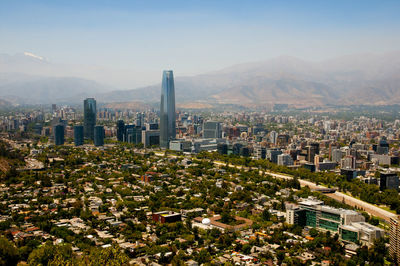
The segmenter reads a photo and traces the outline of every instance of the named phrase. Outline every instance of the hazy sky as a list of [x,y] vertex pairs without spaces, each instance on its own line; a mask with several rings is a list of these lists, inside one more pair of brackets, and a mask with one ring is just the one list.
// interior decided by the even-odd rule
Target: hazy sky
[[52,62],[75,65],[79,64],[99,66],[109,69],[122,70],[118,78],[123,86],[137,86],[159,82],[162,70],[171,68],[180,75],[191,75],[219,69],[238,63],[262,60],[281,55],[297,56],[304,59],[317,60],[345,54],[370,52],[379,53],[400,49],[400,1],[369,0],[338,0],[294,1],[242,0],[238,1],[212,0],[154,1],[148,0],[134,1],[100,0],[92,1],[74,0],[62,1],[53,0],[45,1],[36,1],[0,0],[0,53],[12,54],[26,52],[30,52],[47,58]]

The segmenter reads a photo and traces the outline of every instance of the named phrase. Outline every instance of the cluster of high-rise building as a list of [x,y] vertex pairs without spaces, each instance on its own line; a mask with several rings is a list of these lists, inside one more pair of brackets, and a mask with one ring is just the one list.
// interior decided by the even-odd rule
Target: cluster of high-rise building
[[136,124],[127,124],[122,120],[118,120],[117,123],[116,136],[118,141],[136,144],[142,143],[146,147],[159,146],[160,142],[160,131],[157,123],[144,123],[143,120],[140,123],[136,122]]
[[[73,138],[75,145],[82,145],[85,139],[92,140],[97,147],[103,145],[105,138],[114,138],[119,141],[137,144],[141,143],[146,147],[158,146],[184,152],[216,151],[228,155],[248,156],[257,159],[267,159],[277,164],[295,168],[304,167],[312,171],[336,171],[351,179],[361,176],[367,182],[378,183],[370,174],[381,167],[389,167],[400,163],[399,150],[389,146],[400,136],[399,121],[389,122],[373,118],[361,117],[351,120],[342,120],[316,115],[309,117],[262,112],[212,112],[202,113],[175,111],[175,92],[173,71],[163,71],[159,112],[151,109],[144,111],[97,109],[95,98],[84,99],[83,118],[73,108],[52,106],[51,117],[42,110],[34,111],[27,115],[0,118],[0,127],[4,130],[16,130],[25,131],[30,127],[35,134],[53,137],[55,145],[59,145]],[[397,187],[396,180],[388,182],[382,179],[382,187]],[[51,119],[50,127],[45,123]],[[102,125],[98,125],[99,120]]]
[[[256,112],[189,112],[177,111],[175,107],[175,89],[173,71],[165,70],[162,77],[160,108],[159,112],[151,109],[138,111],[111,109],[104,108],[98,111],[95,98],[84,99],[83,118],[73,108],[52,106],[51,126],[46,125],[45,121],[49,121],[48,115],[40,109],[26,116],[3,117],[0,126],[6,130],[27,130],[28,124],[37,135],[53,136],[55,145],[61,145],[66,140],[74,139],[74,144],[78,146],[83,144],[85,139],[92,140],[96,146],[103,146],[105,138],[114,138],[118,141],[136,144],[142,143],[145,147],[159,147],[185,152],[217,151],[222,154],[244,156],[256,159],[267,159],[276,164],[296,168],[303,167],[312,171],[334,171],[345,176],[350,180],[359,177],[369,183],[380,185],[381,189],[393,188],[399,189],[397,174],[386,178],[388,167],[400,165],[400,154],[398,149],[393,148],[391,144],[400,137],[400,121],[388,122],[374,118],[362,117],[351,120],[340,120],[321,115],[300,116],[270,113],[264,111]],[[377,178],[372,174],[383,168],[384,172],[381,178]],[[97,125],[100,120],[102,125]]]
[[[159,123],[145,122],[145,114],[140,112],[136,113],[135,123],[126,123],[122,120],[118,120],[116,124],[116,136],[118,141],[136,144],[143,143],[145,147],[156,146],[160,146],[163,148],[169,148],[169,143],[176,138],[176,124],[175,93],[173,71],[169,70],[163,72]],[[74,142],[76,146],[82,145],[85,138],[93,141],[95,146],[104,146],[105,131],[103,126],[96,124],[96,117],[105,118],[110,117],[110,113],[104,110],[99,114],[97,113],[96,102],[95,98],[88,98],[84,100],[83,116],[83,125],[75,125],[73,130]],[[65,125],[60,121],[53,128],[55,145],[60,145],[64,144]],[[56,109],[55,104],[51,108]]]
[[[93,98],[88,98],[84,100],[83,111],[84,115],[83,120],[83,125],[74,125],[73,130],[73,134],[74,142],[75,146],[79,146],[84,144],[84,139],[92,140],[95,146],[103,146],[105,137],[104,126],[96,124],[97,111],[96,106],[96,100]],[[53,128],[54,141],[55,145],[63,145],[65,138],[65,129],[66,125],[65,121],[56,119],[56,124]],[[56,108],[53,104],[52,109]]]

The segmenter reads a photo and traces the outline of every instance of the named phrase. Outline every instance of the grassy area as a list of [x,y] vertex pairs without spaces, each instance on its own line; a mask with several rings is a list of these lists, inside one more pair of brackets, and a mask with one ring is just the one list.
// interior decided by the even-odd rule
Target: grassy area
[[382,206],[374,205],[382,209],[392,213],[395,214],[396,214],[396,211],[391,209],[387,206]]
[[354,198],[362,201],[372,205],[381,209],[387,211],[391,213],[396,214],[396,211],[395,210],[391,210],[388,206],[381,206],[371,203],[364,201],[358,197],[354,196],[351,194],[347,192],[342,192],[342,193]]

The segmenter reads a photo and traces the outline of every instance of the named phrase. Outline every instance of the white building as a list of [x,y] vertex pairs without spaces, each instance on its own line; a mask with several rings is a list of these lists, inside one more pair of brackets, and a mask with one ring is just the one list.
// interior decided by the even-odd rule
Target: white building
[[288,154],[281,154],[277,156],[277,164],[279,165],[283,165],[288,166],[293,165],[293,161],[292,157]]

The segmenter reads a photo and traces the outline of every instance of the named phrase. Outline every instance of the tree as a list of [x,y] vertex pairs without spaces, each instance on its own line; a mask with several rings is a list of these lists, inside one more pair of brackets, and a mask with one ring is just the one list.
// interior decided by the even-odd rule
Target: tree
[[380,225],[378,224],[380,223],[378,218],[374,217],[372,217],[369,222],[373,225],[376,226]]
[[246,254],[250,254],[252,246],[249,244],[245,244],[244,246],[243,244],[242,251],[245,255]]
[[83,262],[79,262],[77,259],[73,258],[65,258],[61,255],[59,254],[55,256],[55,258],[50,261],[49,260],[48,266],[69,266],[80,265],[84,265],[84,263]]
[[222,213],[221,212],[221,217],[220,221],[225,224],[230,224],[234,219],[234,218],[229,211],[230,210],[224,209]]
[[313,237],[319,236],[318,235],[318,230],[317,230],[314,228],[313,227],[310,231],[310,236]]
[[285,252],[282,250],[278,250],[276,254],[277,258],[280,263],[284,260],[285,256]]
[[118,247],[120,246],[113,245],[112,247],[99,249],[98,248],[92,249],[92,250],[88,257],[84,258],[83,258],[86,263],[90,265],[124,265],[128,264],[129,261],[129,257]]
[[174,256],[171,262],[172,266],[184,266],[185,264],[181,257],[179,255],[175,255],[177,256]]
[[375,240],[374,244],[369,250],[369,261],[371,265],[384,265],[384,259],[387,253],[387,249],[386,249],[384,240],[381,238],[382,239]]
[[0,265],[17,265],[19,259],[18,252],[17,248],[14,245],[14,244],[4,237],[2,235],[0,238]]
[[200,264],[206,263],[210,261],[211,261],[211,256],[209,252],[205,249],[202,249],[198,254],[196,257],[196,261]]
[[270,221],[271,215],[269,211],[270,210],[264,209],[262,213],[262,217],[264,221]]
[[28,264],[31,265],[47,265],[54,260],[61,261],[67,261],[72,259],[72,251],[71,246],[67,244],[55,246],[51,242],[47,242],[47,243],[39,248],[32,251],[28,258]]

